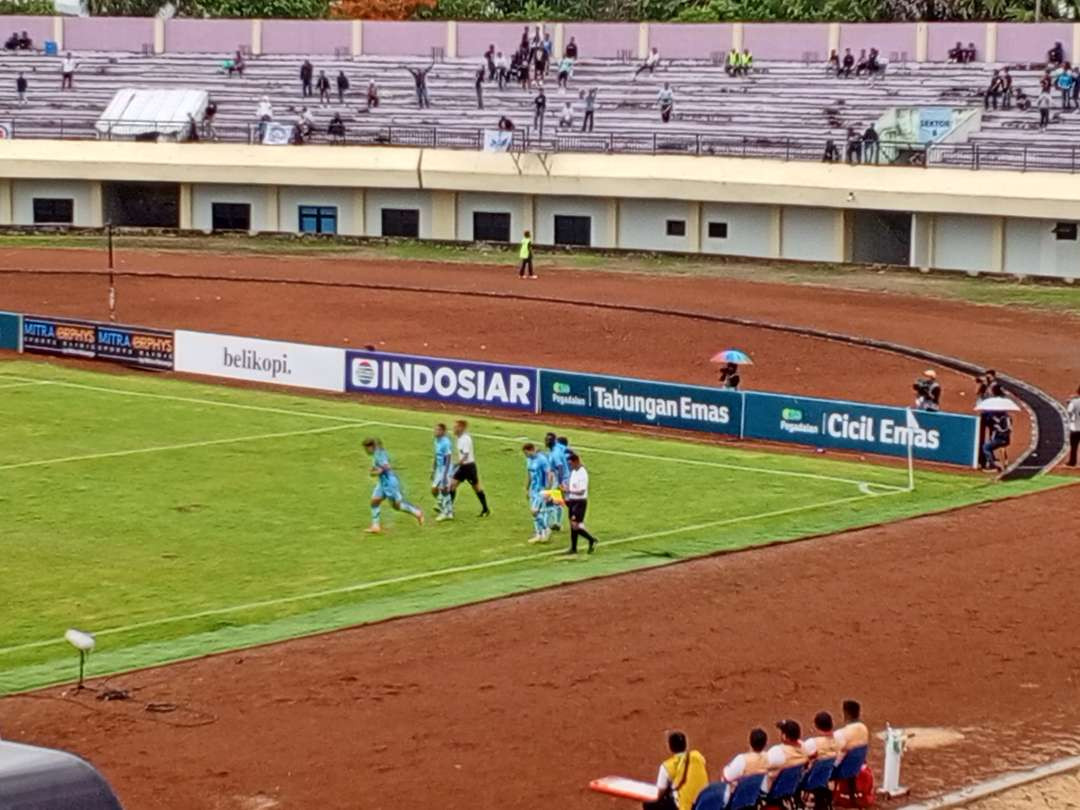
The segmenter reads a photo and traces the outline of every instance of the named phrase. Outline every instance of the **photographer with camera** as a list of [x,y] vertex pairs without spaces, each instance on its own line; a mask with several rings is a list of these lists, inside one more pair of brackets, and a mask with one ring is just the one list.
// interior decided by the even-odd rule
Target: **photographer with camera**
[[936,372],[929,368],[913,383],[913,389],[916,393],[915,408],[918,410],[935,412],[940,410],[940,403],[942,392],[941,386],[938,382]]

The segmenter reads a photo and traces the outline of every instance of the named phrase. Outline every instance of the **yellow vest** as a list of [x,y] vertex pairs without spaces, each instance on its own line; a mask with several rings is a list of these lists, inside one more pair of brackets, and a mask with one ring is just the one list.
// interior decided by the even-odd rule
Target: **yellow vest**
[[[672,786],[676,788],[679,810],[692,810],[693,805],[699,794],[709,783],[705,757],[698,751],[692,750],[687,754],[677,754],[664,761],[663,766],[667,773]],[[687,765],[687,758],[689,758],[688,771],[686,771]]]
[[532,255],[532,250],[531,246],[532,242],[531,238],[526,237],[522,239],[519,251],[519,258],[526,259]]

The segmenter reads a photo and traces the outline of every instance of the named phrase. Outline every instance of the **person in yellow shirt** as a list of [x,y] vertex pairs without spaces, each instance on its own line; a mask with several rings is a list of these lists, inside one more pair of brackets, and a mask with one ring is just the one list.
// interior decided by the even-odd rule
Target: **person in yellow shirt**
[[698,751],[689,749],[685,733],[678,731],[673,731],[668,734],[668,746],[672,755],[660,765],[656,783],[659,794],[657,801],[644,803],[644,810],[691,810],[699,794],[709,783],[705,757]]
[[534,272],[533,263],[533,253],[531,231],[525,230],[523,236],[519,249],[520,266],[519,271],[519,277],[524,278],[537,278]]

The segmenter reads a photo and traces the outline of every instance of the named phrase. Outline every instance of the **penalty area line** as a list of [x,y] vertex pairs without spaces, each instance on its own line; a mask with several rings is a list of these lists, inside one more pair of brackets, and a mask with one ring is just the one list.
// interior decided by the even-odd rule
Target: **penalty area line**
[[[94,632],[95,638],[183,622],[334,596],[367,591],[389,586],[525,563],[562,555],[564,550],[559,548],[494,560],[449,567],[432,571],[420,572],[301,594],[144,621]],[[874,497],[883,497],[898,493],[889,492],[878,496],[862,494],[748,515],[732,517],[635,535],[601,542],[600,549],[672,536],[689,532],[718,528],[785,516],[858,502]],[[0,648],[1,655],[65,643],[63,637]]]

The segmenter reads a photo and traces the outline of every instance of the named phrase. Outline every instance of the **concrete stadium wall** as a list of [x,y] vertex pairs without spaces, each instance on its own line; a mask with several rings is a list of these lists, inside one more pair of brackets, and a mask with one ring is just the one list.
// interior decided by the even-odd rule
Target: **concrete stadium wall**
[[[677,156],[553,155],[543,167],[535,157],[446,150],[313,146],[297,150],[218,144],[9,141],[0,157],[0,225],[33,225],[35,198],[70,199],[75,227],[103,225],[103,184],[141,182],[172,184],[177,193],[180,228],[210,231],[214,202],[247,203],[252,231],[298,232],[300,206],[333,206],[339,235],[382,236],[384,208],[416,210],[419,238],[473,241],[473,215],[479,211],[509,214],[511,242],[532,229],[538,245],[554,244],[556,216],[589,216],[588,241],[592,247],[685,252],[832,262],[852,260],[897,262],[897,221],[911,217],[908,263],[914,267],[1080,279],[1080,241],[1055,226],[1080,222],[1080,188],[1067,173],[965,172],[960,186],[958,170],[834,165]],[[894,233],[873,233],[891,222]],[[881,217],[861,216],[864,211],[881,212]],[[890,245],[887,257],[875,245]]]
[[[582,58],[614,58],[624,51],[639,59],[654,45],[669,59],[708,59],[714,52],[749,46],[758,61],[800,61],[807,58],[824,60],[832,48],[878,48],[885,56],[906,53],[909,61],[928,62],[946,61],[948,50],[958,41],[975,43],[978,61],[1021,63],[1040,62],[1055,41],[1060,41],[1071,60],[1080,41],[1080,23],[866,23],[725,23],[707,24],[570,22],[543,24],[559,53],[572,35],[576,38]],[[13,15],[5,18],[10,31],[26,30],[37,45],[47,40],[56,40],[62,49],[138,51],[150,44],[156,52],[229,54],[240,46],[255,54],[332,54],[341,48],[354,55],[395,56],[428,56],[433,48],[443,48],[446,57],[480,56],[490,43],[506,53],[517,46],[524,22],[504,22],[212,19],[90,18]]]

